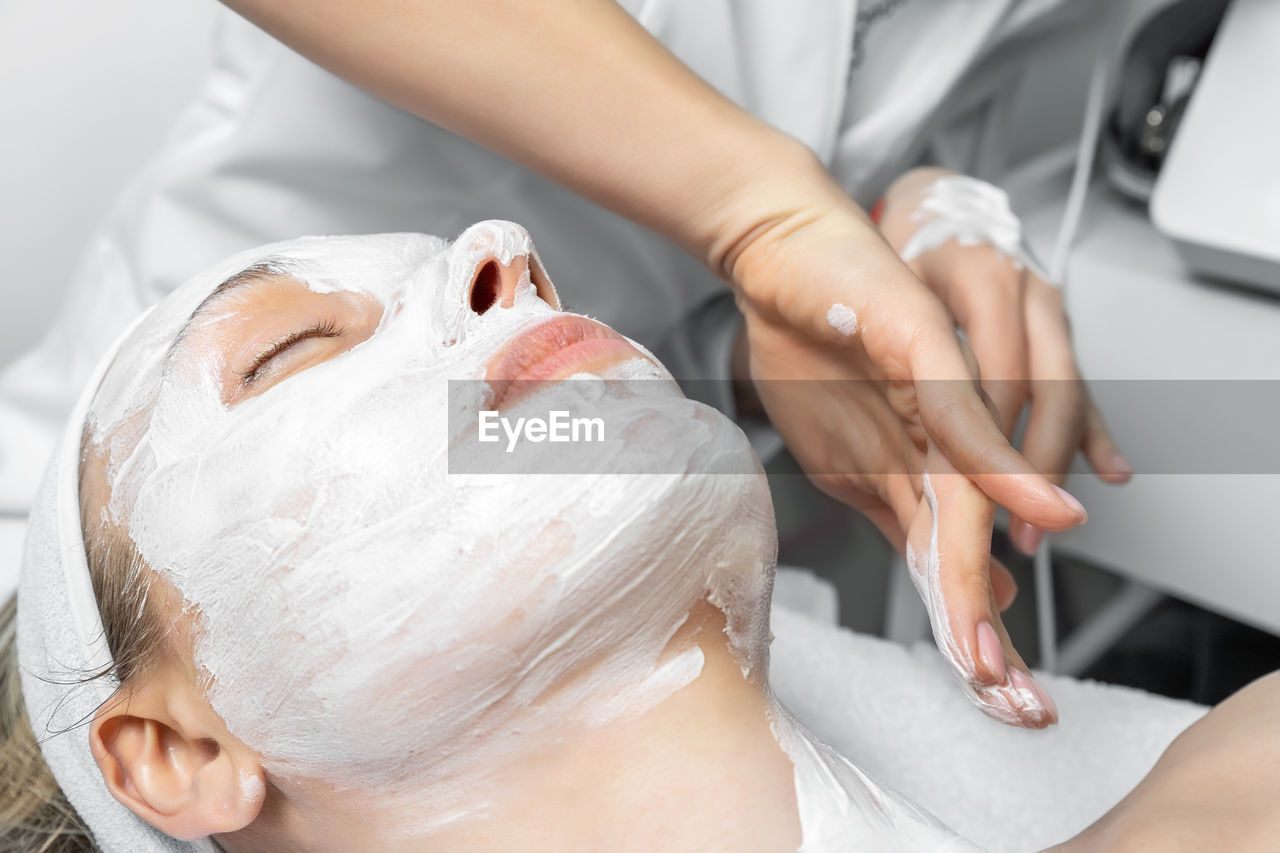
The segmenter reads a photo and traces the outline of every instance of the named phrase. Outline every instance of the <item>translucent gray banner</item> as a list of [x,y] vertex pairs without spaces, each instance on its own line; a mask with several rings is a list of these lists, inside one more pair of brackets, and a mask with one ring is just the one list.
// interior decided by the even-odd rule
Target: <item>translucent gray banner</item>
[[[764,409],[786,419],[785,436],[815,441],[821,433],[847,443],[850,453],[822,454],[831,461],[808,465],[810,475],[921,473],[920,418],[933,417],[930,432],[964,434],[977,419],[992,417],[967,382],[918,382],[912,385],[882,382],[796,380],[755,383],[752,387],[716,380],[682,380],[678,392],[671,382],[651,379],[612,380],[584,377],[558,381],[505,383],[496,388],[483,381],[451,381],[449,397],[450,474],[627,474],[740,473],[755,467],[754,455],[738,429],[727,427],[701,402],[750,412],[763,400]],[[1280,474],[1280,380],[1112,380],[1081,382],[1037,380],[1026,383],[987,382],[984,387],[988,407],[1025,402],[1045,415],[1033,428],[1052,443],[1080,443],[1086,402],[1092,399],[1109,425],[1136,474]],[[954,459],[965,474],[978,466]]]

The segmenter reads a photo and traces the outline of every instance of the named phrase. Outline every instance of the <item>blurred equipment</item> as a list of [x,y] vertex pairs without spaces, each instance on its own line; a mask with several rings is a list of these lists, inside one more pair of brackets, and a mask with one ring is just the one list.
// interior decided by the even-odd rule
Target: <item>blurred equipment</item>
[[1124,50],[1108,131],[1103,137],[1102,157],[1107,178],[1117,191],[1144,204],[1150,200],[1156,179],[1185,110],[1227,6],[1227,0],[1183,0],[1153,11],[1135,30]]
[[[1187,264],[1199,274],[1280,291],[1280,166],[1276,157],[1276,141],[1280,136],[1280,110],[1275,109],[1280,85],[1280,4],[1272,0],[1233,0],[1208,53],[1158,175],[1151,200],[1151,216],[1157,228],[1174,241]],[[1159,137],[1158,126],[1177,117],[1168,111],[1138,136],[1149,143]],[[1177,101],[1165,108],[1178,109]]]

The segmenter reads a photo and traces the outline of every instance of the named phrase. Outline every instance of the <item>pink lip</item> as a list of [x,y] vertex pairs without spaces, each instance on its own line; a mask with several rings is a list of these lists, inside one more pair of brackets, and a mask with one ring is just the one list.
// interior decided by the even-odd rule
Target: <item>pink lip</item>
[[620,335],[604,325],[580,316],[562,314],[535,325],[510,340],[489,360],[484,378],[496,393],[491,404],[496,409],[530,390],[533,382],[563,379],[576,373],[607,366],[644,356]]

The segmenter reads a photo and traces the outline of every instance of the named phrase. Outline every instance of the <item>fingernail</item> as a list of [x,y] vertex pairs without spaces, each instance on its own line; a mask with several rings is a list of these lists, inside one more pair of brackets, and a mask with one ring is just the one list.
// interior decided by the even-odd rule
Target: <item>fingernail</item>
[[1018,550],[1027,555],[1034,556],[1044,536],[1044,532],[1024,522],[1017,522],[1010,535],[1010,539]]
[[998,683],[1003,681],[1006,675],[1006,667],[1000,640],[991,622],[983,621],[977,625],[977,642],[979,657],[990,675],[987,680],[991,683]]
[[1112,471],[1116,474],[1128,477],[1133,475],[1134,470],[1131,464],[1124,455],[1124,454],[1117,450],[1112,454],[1111,465]]
[[1040,699],[1047,713],[1047,720],[1051,722],[1058,720],[1058,709],[1055,703],[1045,687],[1036,680],[1032,680],[1032,685]]
[[1016,668],[1010,668],[1009,673],[1011,686],[1022,694],[1023,701],[1030,700],[1027,707],[1021,709],[1025,719],[1035,727],[1041,728],[1053,722],[1057,716],[1057,709],[1048,693],[1030,675]]
[[1042,706],[1041,698],[1036,691],[1036,681],[1032,681],[1032,677],[1015,667],[1010,666],[1009,671],[1009,684],[1020,693],[1030,693],[1030,698],[1023,694],[1023,700],[1028,698],[1037,706]]
[[1077,499],[1064,489],[1054,484],[1054,489],[1063,503],[1082,517],[1082,521],[1087,521],[1088,516],[1087,512],[1083,506]]

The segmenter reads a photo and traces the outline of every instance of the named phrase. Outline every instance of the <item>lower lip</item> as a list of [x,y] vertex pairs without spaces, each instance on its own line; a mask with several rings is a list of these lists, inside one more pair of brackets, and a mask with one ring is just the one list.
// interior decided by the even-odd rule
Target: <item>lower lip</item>
[[[553,320],[518,335],[507,347],[519,347],[528,343],[520,340],[526,336],[536,338],[552,333],[580,339],[557,347],[548,347],[545,354],[524,365],[514,377],[492,377],[495,370],[501,371],[502,353],[492,361],[486,379],[496,392],[491,404],[496,410],[502,404],[508,404],[532,391],[534,382],[551,382],[567,378],[577,373],[598,372],[613,365],[644,357],[634,346],[606,327],[588,320],[576,317],[571,320]],[[558,324],[560,328],[554,328],[549,324]]]

